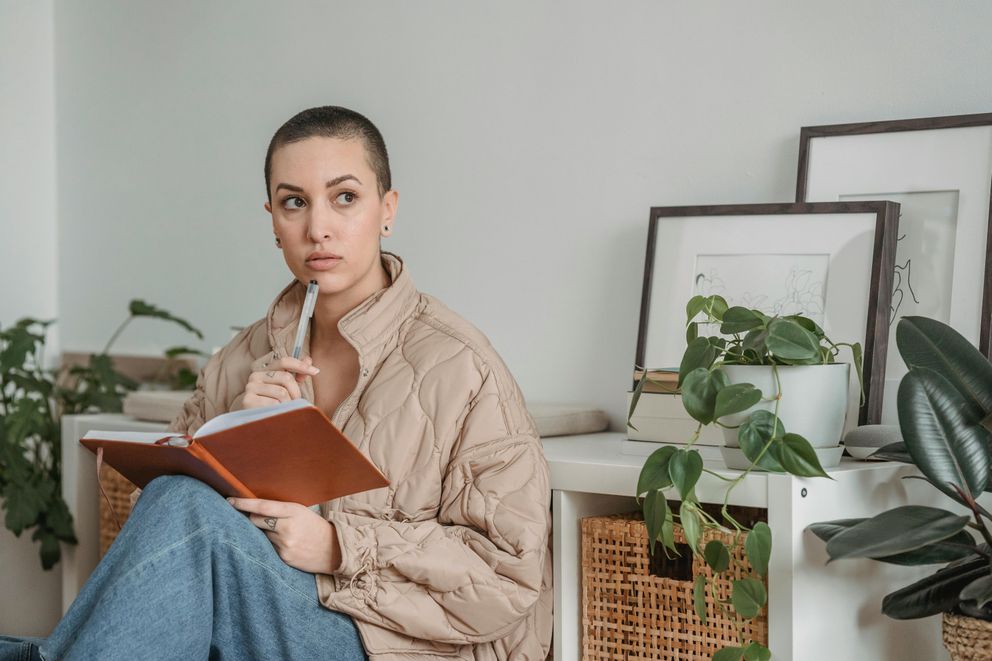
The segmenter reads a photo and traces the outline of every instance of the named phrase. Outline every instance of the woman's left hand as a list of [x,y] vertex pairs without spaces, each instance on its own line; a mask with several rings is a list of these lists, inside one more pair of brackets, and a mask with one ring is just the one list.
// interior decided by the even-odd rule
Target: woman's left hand
[[241,498],[227,498],[236,509],[250,514],[250,521],[266,534],[285,563],[305,572],[330,574],[340,565],[340,549],[334,525],[316,512],[300,504],[273,500]]

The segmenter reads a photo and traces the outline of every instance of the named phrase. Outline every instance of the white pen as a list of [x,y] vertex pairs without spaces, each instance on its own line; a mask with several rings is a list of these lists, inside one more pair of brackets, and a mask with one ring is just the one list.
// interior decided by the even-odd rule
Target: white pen
[[302,308],[292,354],[293,358],[298,359],[302,349],[303,340],[309,325],[309,321],[312,316],[316,301],[318,290],[318,284],[316,280],[310,280],[307,289],[305,300]]

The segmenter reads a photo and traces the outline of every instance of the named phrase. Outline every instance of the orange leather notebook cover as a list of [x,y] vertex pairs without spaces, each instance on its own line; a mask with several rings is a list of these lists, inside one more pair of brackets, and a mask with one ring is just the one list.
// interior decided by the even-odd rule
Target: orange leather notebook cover
[[[388,486],[389,482],[369,459],[364,455],[336,428],[319,408],[309,405],[253,420],[222,430],[192,437],[166,433],[157,442],[120,440],[121,432],[112,433],[118,440],[98,438],[102,432],[92,431],[79,442],[95,453],[103,447],[103,460],[140,488],[159,475],[184,474],[202,480],[223,495],[295,502],[308,506],[366,490]],[[190,444],[184,447],[161,443],[178,437],[185,439]]]

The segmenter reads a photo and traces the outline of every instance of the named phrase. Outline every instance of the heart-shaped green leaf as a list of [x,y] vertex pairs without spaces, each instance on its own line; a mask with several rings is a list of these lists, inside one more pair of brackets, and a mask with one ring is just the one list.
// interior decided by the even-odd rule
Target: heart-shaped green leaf
[[687,543],[695,554],[699,553],[699,543],[702,526],[698,512],[692,502],[682,502],[679,513],[680,520]]
[[643,513],[647,532],[649,540],[649,554],[653,554],[655,543],[662,532],[663,526],[668,515],[668,506],[667,501],[662,491],[655,491],[648,494],[643,503]]
[[762,392],[749,383],[739,383],[725,387],[718,392],[715,402],[714,418],[718,419],[724,416],[742,412],[757,404],[762,399]]
[[808,477],[829,477],[822,467],[814,450],[808,441],[800,435],[792,433],[786,433],[783,437],[781,442],[774,447],[775,457],[781,465],[784,470],[794,475]]
[[743,658],[744,648],[736,647],[724,647],[717,651],[712,657],[712,661],[741,661]]
[[730,561],[730,556],[729,551],[724,543],[718,540],[711,540],[706,545],[704,551],[704,558],[706,562],[715,573],[723,572],[729,567]]
[[744,651],[744,657],[745,661],[770,661],[771,657],[771,652],[767,647],[752,641]]
[[695,450],[678,449],[671,457],[668,466],[671,481],[678,490],[682,501],[686,500],[693,491],[694,487],[702,472],[703,462],[699,452]]
[[705,594],[707,583],[706,577],[702,575],[697,575],[694,581],[693,592],[693,600],[694,610],[703,625],[705,625],[707,621]]
[[763,326],[763,320],[752,310],[740,306],[736,306],[728,309],[723,316],[720,332],[725,335],[731,335],[746,332]]
[[884,557],[913,550],[950,537],[963,529],[968,521],[968,517],[937,508],[921,506],[902,506],[882,513],[836,534],[828,541],[826,550],[832,560],[851,557]]
[[741,450],[749,461],[768,471],[783,472],[782,467],[772,452],[767,451],[761,456],[762,450],[773,437],[780,438],[786,433],[781,420],[776,420],[773,413],[763,410],[757,410],[751,414],[738,430],[738,439]]
[[788,360],[804,360],[818,358],[819,354],[819,342],[816,336],[811,333],[794,321],[782,318],[777,318],[770,323],[768,329],[769,333],[766,342],[768,349],[774,356]]
[[711,367],[717,356],[717,350],[706,337],[697,337],[688,343],[687,347],[683,355],[679,370],[678,386],[682,387],[686,377],[689,373],[697,369],[702,368],[707,370]]
[[719,369],[711,371],[700,367],[688,373],[682,385],[682,401],[687,412],[695,419],[704,424],[710,424],[713,420],[717,393],[728,384],[726,375]]
[[672,446],[664,446],[652,452],[643,465],[638,479],[637,496],[641,496],[649,491],[666,488],[673,485],[669,474],[669,462],[677,449]]
[[757,574],[763,577],[767,575],[772,543],[771,529],[765,522],[757,522],[745,538],[745,552],[752,567]]
[[734,609],[740,616],[750,619],[756,617],[766,602],[767,597],[763,582],[749,577],[733,581],[731,600]]

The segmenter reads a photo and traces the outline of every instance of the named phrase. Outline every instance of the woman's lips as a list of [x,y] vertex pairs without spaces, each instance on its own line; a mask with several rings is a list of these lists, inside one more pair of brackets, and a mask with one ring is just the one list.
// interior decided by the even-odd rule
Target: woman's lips
[[313,270],[323,271],[333,269],[336,265],[343,260],[340,258],[317,258],[317,259],[306,260],[306,265]]

